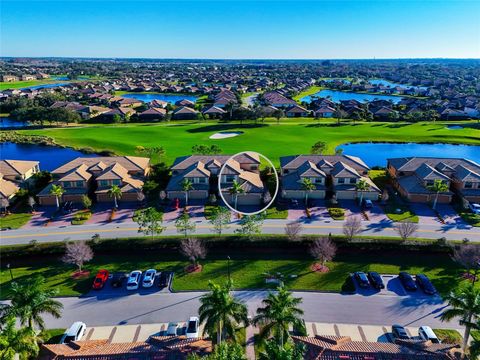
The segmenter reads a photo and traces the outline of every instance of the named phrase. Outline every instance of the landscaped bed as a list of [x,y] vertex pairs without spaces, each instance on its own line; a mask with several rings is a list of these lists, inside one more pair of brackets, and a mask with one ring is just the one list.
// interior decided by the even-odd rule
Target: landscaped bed
[[[402,270],[414,274],[422,272],[428,275],[441,293],[445,294],[458,284],[460,270],[447,254],[435,254],[420,252],[344,250],[336,256],[335,261],[326,263],[330,271],[326,273],[312,272],[311,267],[313,260],[305,249],[300,250],[276,248],[253,248],[245,247],[244,249],[230,248],[212,249],[207,259],[199,261],[203,266],[203,271],[198,273],[185,273],[188,261],[176,252],[157,250],[138,252],[120,253],[116,255],[96,254],[92,262],[86,264],[85,270],[92,272],[89,278],[76,280],[71,276],[75,269],[62,263],[59,256],[30,256],[26,259],[10,259],[13,276],[17,281],[39,274],[46,278],[46,286],[59,288],[59,295],[79,295],[88,292],[91,286],[92,278],[98,269],[104,268],[113,271],[127,271],[152,268],[159,270],[171,270],[175,272],[173,287],[174,291],[197,290],[207,289],[209,280],[227,281],[228,275],[227,256],[230,256],[230,273],[237,289],[260,289],[269,287],[264,283],[267,274],[282,274],[282,279],[289,288],[303,290],[341,291],[348,274],[358,271],[374,271],[387,274],[396,274]],[[9,271],[3,267],[0,273],[0,292],[2,297],[6,298],[11,281]]]

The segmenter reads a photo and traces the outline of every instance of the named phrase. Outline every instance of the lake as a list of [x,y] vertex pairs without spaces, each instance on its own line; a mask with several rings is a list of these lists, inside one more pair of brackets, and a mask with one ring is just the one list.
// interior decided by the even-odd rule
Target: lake
[[396,104],[402,100],[402,98],[398,96],[382,95],[369,94],[365,93],[350,92],[335,90],[322,90],[312,95],[306,96],[299,100],[309,103],[316,97],[324,97],[322,98],[330,97],[331,101],[338,103],[343,100],[356,100],[360,102],[369,102],[375,100],[384,100],[391,101]]
[[356,156],[362,158],[365,163],[371,167],[376,166],[380,166],[385,167],[387,163],[387,158],[408,157],[412,156],[423,157],[437,157],[466,158],[474,161],[480,164],[480,146],[472,145],[436,144],[400,143],[358,143],[354,144],[344,144],[337,147],[344,150],[342,154]]
[[91,154],[85,154],[79,151],[68,148],[63,148],[51,146],[46,146],[30,144],[17,144],[8,142],[6,143],[0,143],[0,159],[17,160],[23,160],[40,161],[40,169],[51,171],[68,162],[78,157],[94,157],[99,155]]
[[425,90],[429,88],[422,86],[415,86],[402,84],[394,83],[384,79],[372,79],[368,81],[370,82],[369,83],[373,85],[379,85],[393,87],[397,87],[397,86],[405,88],[425,89]]
[[126,98],[131,98],[139,100],[146,102],[149,102],[153,100],[159,100],[168,102],[172,104],[176,103],[178,101],[186,99],[196,103],[197,97],[192,95],[171,94],[159,93],[126,93],[119,96]]

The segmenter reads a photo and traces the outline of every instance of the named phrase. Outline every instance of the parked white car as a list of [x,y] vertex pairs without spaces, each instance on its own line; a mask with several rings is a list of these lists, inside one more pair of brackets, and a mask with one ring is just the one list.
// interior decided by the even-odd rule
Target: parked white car
[[190,317],[190,318],[187,324],[186,335],[187,338],[198,338],[199,336],[199,318],[197,317]]
[[63,335],[60,341],[60,344],[66,344],[73,341],[79,341],[84,336],[86,329],[86,324],[82,322],[78,321],[72,324],[66,331]]
[[127,284],[126,288],[128,289],[126,290],[134,290],[138,289],[142,273],[141,271],[137,270],[131,272],[128,278]]
[[433,343],[440,343],[440,341],[432,329],[428,326],[421,326],[418,331],[419,335],[419,337],[426,341],[430,340]]
[[480,215],[480,204],[474,203],[470,203],[469,206],[470,210],[475,214]]
[[166,335],[169,336],[176,336],[178,331],[179,325],[177,322],[170,322],[168,325],[167,331]]
[[154,269],[148,269],[144,274],[142,285],[144,288],[148,288],[153,286],[155,280],[156,274],[156,270]]

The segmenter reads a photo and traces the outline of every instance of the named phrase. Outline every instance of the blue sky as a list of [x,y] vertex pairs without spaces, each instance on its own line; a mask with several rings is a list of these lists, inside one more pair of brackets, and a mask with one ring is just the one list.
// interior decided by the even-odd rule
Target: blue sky
[[480,57],[480,1],[389,0],[379,1],[243,1],[81,1],[1,1],[0,24],[0,52],[2,56],[126,57],[177,58],[273,58],[277,59],[388,58],[444,57],[454,58]]

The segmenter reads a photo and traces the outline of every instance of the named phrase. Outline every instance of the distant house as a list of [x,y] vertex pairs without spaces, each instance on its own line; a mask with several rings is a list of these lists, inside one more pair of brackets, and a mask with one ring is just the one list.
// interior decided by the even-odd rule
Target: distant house
[[35,161],[9,160],[0,160],[0,199],[6,199],[9,203],[13,200],[17,192],[23,187],[29,187],[34,175],[39,171],[39,162]]
[[226,111],[221,108],[215,106],[211,106],[203,111],[203,114],[215,117],[220,117],[227,113],[226,112]]
[[297,103],[293,100],[288,98],[276,91],[271,91],[264,94],[263,93],[263,98],[266,105],[271,105],[276,107],[279,108],[279,107],[284,108],[297,105]]
[[120,187],[122,194],[120,201],[134,202],[138,201],[138,193],[142,192],[145,177],[148,175],[150,168],[150,159],[142,157],[119,156],[117,157],[99,157],[85,158],[79,157],[67,163],[52,171],[54,182],[50,184],[37,195],[41,205],[52,205],[56,204],[55,196],[51,195],[50,191],[53,185],[60,185],[64,190],[63,201],[81,202],[84,195],[94,192],[97,201],[102,202],[108,202],[113,200],[108,194],[108,190],[114,185]]
[[285,115],[288,117],[306,117],[309,115],[309,111],[306,109],[296,104],[287,108],[286,112],[285,110]]
[[166,101],[159,100],[157,99],[153,99],[149,104],[150,107],[161,108],[166,108],[169,103]]
[[23,81],[27,81],[36,80],[36,76],[34,75],[24,74],[21,76],[21,80]]
[[164,108],[160,108],[152,107],[142,112],[138,115],[139,119],[143,121],[160,121],[165,119],[166,115],[166,111]]
[[329,118],[333,117],[336,110],[334,108],[327,106],[317,109],[314,113],[315,117],[320,118]]
[[195,102],[191,101],[187,99],[183,99],[178,101],[174,104],[177,106],[185,106],[193,108],[195,106]]
[[174,110],[172,115],[172,119],[179,120],[193,120],[197,119],[198,111],[187,106],[183,106]]
[[136,111],[131,108],[126,108],[120,107],[118,108],[110,109],[110,110],[102,114],[102,117],[108,121],[113,121],[113,119],[117,114],[122,119],[129,116],[133,115]]
[[19,78],[17,76],[11,75],[2,75],[2,81],[5,82],[14,82],[19,81]]

